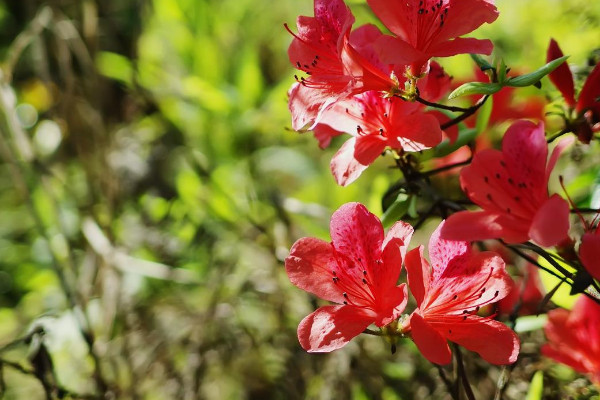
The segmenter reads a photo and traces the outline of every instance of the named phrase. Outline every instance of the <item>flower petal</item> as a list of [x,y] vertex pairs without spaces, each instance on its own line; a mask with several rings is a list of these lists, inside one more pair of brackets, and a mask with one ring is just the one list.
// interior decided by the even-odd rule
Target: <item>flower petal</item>
[[596,231],[596,234],[590,233],[585,233],[582,237],[579,249],[579,256],[585,268],[595,279],[600,281],[600,233]]
[[364,331],[373,320],[372,318],[362,313],[361,310],[355,307],[343,305],[321,307],[303,319],[298,327],[298,338],[301,345],[307,352],[330,352],[346,345],[350,340]]
[[485,318],[470,315],[467,319],[452,325],[448,339],[464,347],[469,350],[476,352],[484,359],[490,363],[498,365],[513,364],[517,359],[520,348],[520,344],[518,336],[508,327],[501,322]]
[[585,110],[590,109],[595,113],[595,121],[600,120],[600,102],[598,99],[600,96],[600,62],[594,68],[586,80],[579,95],[579,98],[576,107],[576,111],[580,114],[584,112]]
[[475,212],[467,211],[461,211],[450,216],[447,221],[442,231],[443,237],[449,240],[460,240],[471,241],[500,238],[510,243],[520,243],[528,240],[528,234],[526,230],[520,230],[514,229],[509,226],[505,226],[499,222],[499,215],[495,213],[486,211],[479,211]]
[[375,48],[382,62],[390,64],[405,65],[421,60],[427,60],[427,57],[420,51],[416,49],[409,43],[399,37],[392,37],[388,35],[383,35],[378,38],[374,45]]
[[471,32],[476,29],[484,23],[493,23],[498,17],[499,13],[494,4],[494,0],[450,0],[448,4],[448,14],[444,19],[444,23],[440,31],[437,36],[435,43],[445,42],[447,40],[458,37]]
[[[375,265],[375,261],[379,260],[381,256],[382,246],[384,235],[383,227],[379,219],[373,214],[368,211],[364,205],[355,202],[342,205],[331,217],[330,230],[333,245],[337,252],[341,253],[357,266],[369,267]],[[395,287],[396,282],[392,283]]]
[[382,258],[383,263],[379,265],[377,275],[382,282],[389,282],[395,284],[398,280],[401,270],[402,263],[411,238],[414,231],[411,225],[402,221],[398,221],[390,228],[384,240]]
[[388,140],[382,136],[373,134],[357,135],[354,150],[354,157],[361,165],[369,165],[375,161],[384,151]]
[[380,327],[384,326],[399,318],[404,310],[408,300],[408,294],[406,284],[403,284],[392,287],[384,292],[380,293],[381,298],[384,303],[381,308],[385,311],[378,314],[374,323]]
[[420,307],[429,289],[429,285],[431,278],[431,273],[429,264],[423,256],[423,251],[424,247],[422,245],[408,252],[405,259],[405,266],[407,271],[408,285],[416,301],[418,307]]
[[360,163],[354,157],[356,138],[352,137],[343,144],[333,157],[330,164],[330,168],[335,179],[338,185],[347,186],[356,180],[368,166]]
[[455,39],[439,43],[429,49],[428,54],[433,57],[447,57],[459,54],[471,53],[474,54],[484,54],[488,55],[492,53],[493,45],[491,41],[487,39],[463,38],[457,38]]
[[433,269],[433,282],[437,281],[439,277],[443,275],[445,270],[449,267],[457,268],[457,264],[462,264],[466,263],[471,255],[471,245],[466,241],[458,241],[445,239],[440,236],[445,224],[443,220],[432,234],[429,243],[429,256]]
[[[566,61],[549,74],[549,78],[556,87],[561,93],[568,106],[572,107],[575,105],[574,88],[574,82],[572,74]],[[558,44],[554,39],[551,39],[547,50],[547,55],[546,62],[550,62],[563,56],[563,53]]]
[[450,364],[451,360],[451,351],[445,338],[435,329],[424,320],[422,316],[415,312],[411,315],[410,322],[412,339],[425,358],[434,363],[442,365]]
[[328,147],[330,143],[332,138],[344,134],[334,129],[328,125],[322,123],[318,123],[313,130],[315,138],[318,140],[320,149],[324,149]]
[[555,194],[543,204],[535,215],[529,230],[529,235],[532,240],[543,247],[552,247],[568,237],[569,223],[569,214],[570,212],[568,203],[557,194]]
[[291,282],[298,287],[319,297],[325,300],[340,303],[344,301],[342,293],[332,280],[332,268],[331,264],[334,258],[333,246],[329,243],[315,238],[306,237],[298,240],[292,247],[289,255],[285,260],[285,265],[286,271]]

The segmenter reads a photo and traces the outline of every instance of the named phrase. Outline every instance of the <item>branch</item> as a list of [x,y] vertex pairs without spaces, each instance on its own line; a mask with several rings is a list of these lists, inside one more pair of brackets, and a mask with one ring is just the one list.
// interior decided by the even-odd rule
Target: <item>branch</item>
[[490,95],[485,95],[473,106],[469,108],[461,115],[445,123],[440,125],[440,129],[444,130],[452,126],[457,124],[466,119],[472,115],[486,102]]
[[455,112],[469,112],[472,107],[467,108],[452,106],[431,102],[422,98],[417,94],[415,98],[416,101],[420,103],[431,107],[445,110]]

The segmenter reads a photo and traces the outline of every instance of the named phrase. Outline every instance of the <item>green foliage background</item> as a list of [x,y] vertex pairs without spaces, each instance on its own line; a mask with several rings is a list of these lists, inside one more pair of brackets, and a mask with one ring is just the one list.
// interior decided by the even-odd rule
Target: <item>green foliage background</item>
[[[340,141],[322,152],[311,135],[292,133],[285,95],[294,78],[286,53],[291,37],[283,28],[284,21],[293,26],[297,15],[312,15],[311,1],[191,0],[10,0],[0,4],[0,101],[0,347],[0,374],[0,388],[5,399],[44,399],[44,382],[76,394],[96,394],[102,389],[118,399],[302,399],[379,399],[444,398],[445,392],[437,371],[407,341],[393,357],[385,343],[374,337],[359,338],[343,350],[327,355],[307,355],[296,342],[296,326],[319,302],[289,284],[282,263],[291,244],[302,235],[328,239],[328,221],[332,211],[347,201],[360,201],[381,216],[381,196],[399,176],[381,159],[354,184],[344,189],[335,185],[328,164]],[[580,0],[498,0],[499,21],[476,32],[478,37],[490,37],[507,63],[516,69],[532,69],[544,63],[546,43],[554,36],[575,65],[584,66],[600,43],[600,3]],[[585,399],[597,392],[565,367],[556,366],[538,356],[541,331],[524,334],[524,354],[507,387],[506,398],[523,398],[535,370],[544,369],[545,392],[554,399],[566,394]],[[484,398],[493,391],[502,371],[469,355],[476,392]],[[473,67],[467,56],[443,62],[457,78],[468,76]],[[352,3],[359,22],[374,21],[363,0]],[[592,183],[598,167],[588,173]]]

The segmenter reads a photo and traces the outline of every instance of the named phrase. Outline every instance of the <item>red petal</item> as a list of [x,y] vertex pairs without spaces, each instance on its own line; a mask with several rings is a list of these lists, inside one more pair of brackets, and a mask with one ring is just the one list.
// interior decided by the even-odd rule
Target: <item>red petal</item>
[[417,306],[420,307],[428,291],[431,278],[430,271],[430,267],[427,261],[423,256],[423,246],[420,246],[408,252],[405,259],[405,265],[407,272],[408,284],[413,295],[417,303]]
[[[566,61],[548,75],[552,82],[561,93],[568,106],[572,107],[575,105],[574,88],[574,83],[572,74]],[[564,56],[563,53],[556,41],[552,38],[547,50],[547,54],[546,63]]]
[[[408,294],[406,284],[401,284],[401,285],[390,288],[378,294],[383,302],[381,306],[381,310],[378,314],[374,323],[380,327],[384,326],[399,318],[404,310],[408,300]],[[389,285],[389,282],[383,282],[384,284]]]
[[459,54],[473,53],[476,54],[484,54],[488,55],[492,53],[493,45],[491,41],[486,39],[464,38],[457,38],[455,39],[439,43],[428,50],[426,55],[433,57],[447,57]]
[[390,64],[405,65],[421,60],[427,61],[427,56],[420,51],[416,49],[409,43],[399,37],[392,37],[387,35],[383,35],[375,42],[374,46],[382,62]]
[[552,247],[568,237],[569,223],[569,214],[570,212],[568,203],[563,199],[559,195],[555,194],[543,204],[534,217],[529,232],[529,237],[538,244],[544,247]]
[[503,226],[499,221],[499,215],[495,213],[486,211],[473,212],[467,211],[461,211],[450,216],[448,219],[442,232],[444,237],[451,240],[461,240],[472,241],[499,238],[501,238],[510,243],[518,243],[527,241],[529,237],[526,229],[524,230],[515,229],[508,226]]
[[377,276],[381,277],[381,281],[395,284],[398,280],[401,270],[401,266],[408,246],[411,238],[414,231],[411,225],[402,221],[398,221],[390,228],[385,238],[382,246],[383,248],[382,258],[383,264],[379,266]]
[[[511,329],[502,323],[494,320],[474,316],[470,316],[464,321],[462,316],[457,318],[461,321],[451,325],[445,324],[452,331],[446,338],[470,350],[476,352],[484,359],[490,363],[498,365],[513,364],[517,359],[520,348],[519,338]],[[432,324],[437,328],[438,324]]]
[[319,122],[320,114],[336,101],[337,97],[331,95],[330,91],[309,88],[296,82],[288,92],[289,96],[288,106],[292,116],[292,128],[297,131],[305,129],[313,129],[315,125]]
[[585,233],[582,237],[581,244],[579,248],[579,256],[585,268],[595,279],[600,281],[600,233],[596,231],[596,234],[590,233]]
[[364,331],[373,320],[372,318],[362,313],[360,309],[350,306],[338,305],[336,306],[325,306],[318,309],[314,312],[303,319],[298,327],[298,338],[301,345],[307,352],[329,352],[340,348],[346,345],[350,340]]
[[364,165],[369,165],[375,161],[382,153],[385,149],[387,143],[387,139],[381,135],[373,134],[366,134],[357,136],[354,149],[354,158],[360,163]]
[[433,281],[436,281],[444,273],[445,269],[450,266],[454,267],[458,264],[463,264],[467,262],[471,254],[471,247],[469,243],[465,241],[458,241],[443,239],[440,234],[444,228],[445,222],[443,220],[432,234],[429,241],[429,258],[433,267]]
[[527,185],[524,189],[530,193],[534,201],[543,202],[547,196],[547,183],[545,179],[546,166],[548,153],[548,146],[545,137],[544,125],[541,121],[538,125],[526,120],[520,120],[513,123],[506,132],[502,144],[502,153],[508,171],[511,176],[517,178],[522,182]]
[[448,14],[444,20],[444,24],[437,36],[434,43],[440,43],[450,39],[458,37],[471,32],[476,29],[484,23],[493,23],[498,17],[499,13],[494,4],[493,0],[450,0],[448,6]]
[[353,137],[345,142],[332,159],[330,165],[331,170],[337,183],[342,186],[346,186],[355,181],[368,166],[369,165],[364,165],[358,162],[354,157],[356,138]]
[[[391,122],[393,131],[388,133],[389,141],[389,145],[394,148],[400,147],[407,151],[420,151],[434,146],[438,144],[442,141],[442,133],[438,121],[434,116],[417,111],[407,115],[403,115],[399,112],[396,112],[396,107],[401,107],[401,103],[397,103],[400,105],[392,108]],[[398,141],[398,145],[393,144],[396,137]]]
[[[451,262],[440,277],[431,284],[427,308],[439,307],[436,313],[443,309],[445,314],[462,314],[464,310],[472,311],[503,298],[509,293],[512,281],[506,272],[504,262],[498,254],[493,252],[483,252],[472,255],[466,262]],[[436,270],[434,263],[434,271]]]
[[600,101],[597,100],[600,96],[600,62],[594,68],[588,77],[579,95],[579,98],[576,107],[576,111],[581,114],[588,109],[592,109],[595,114],[595,120],[596,122],[600,120]]
[[425,358],[434,363],[442,365],[449,364],[451,361],[451,352],[446,340],[439,332],[430,325],[417,313],[413,313],[410,319],[411,335],[414,342]]
[[315,138],[318,140],[320,149],[324,149],[329,146],[332,138],[344,134],[334,129],[328,125],[320,123],[316,125],[313,131]]
[[304,237],[298,240],[292,247],[290,251],[290,255],[286,258],[285,263],[286,271],[291,282],[298,287],[315,295],[325,300],[340,303],[344,301],[342,294],[335,284],[332,279],[332,269],[331,264],[334,256],[332,244],[315,238]]
[[558,143],[554,148],[549,159],[547,164],[545,177],[546,185],[549,180],[550,175],[560,155],[565,148],[574,142],[574,136],[569,136],[561,139]]
[[[343,205],[332,215],[330,225],[330,231],[333,245],[337,251],[350,259],[355,265],[360,266],[367,267],[375,264],[375,261],[380,259],[381,255],[384,233],[382,225],[379,219],[373,214],[368,211],[365,206],[359,203],[348,203]],[[394,287],[397,282],[393,282]]]

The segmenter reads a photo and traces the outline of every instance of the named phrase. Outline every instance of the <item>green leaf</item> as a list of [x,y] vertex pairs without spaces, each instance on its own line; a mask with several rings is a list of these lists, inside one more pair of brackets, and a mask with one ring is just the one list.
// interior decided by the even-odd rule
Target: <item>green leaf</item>
[[491,96],[478,111],[476,123],[476,132],[479,133],[483,132],[487,128],[492,111],[493,107],[493,99]]
[[116,53],[108,52],[99,52],[95,61],[96,66],[101,74],[107,77],[120,82],[129,87],[133,86],[132,80],[133,82],[134,71],[130,60],[126,57]]
[[543,397],[543,371],[540,370],[535,373],[531,381],[529,389],[525,400],[541,400]]
[[470,54],[470,56],[473,60],[480,68],[483,71],[493,69],[493,66],[485,59],[480,55],[476,54]]
[[453,91],[447,98],[451,99],[462,96],[474,94],[485,94],[490,95],[495,93],[499,91],[503,86],[502,84],[498,83],[471,82],[470,82],[462,85]]
[[498,72],[498,81],[502,83],[503,82],[505,82],[508,71],[507,65],[505,64],[503,60],[501,60],[499,61]]
[[475,129],[470,128],[460,129],[457,140],[451,144],[449,139],[445,139],[444,141],[434,148],[434,157],[443,157],[455,151],[459,148],[465,145],[474,140],[478,133],[479,132]]
[[[575,302],[580,295],[570,295],[571,288],[569,284],[563,283],[555,292],[551,299],[554,304],[566,309],[572,309]],[[556,287],[561,280],[560,279],[541,269],[540,268],[539,272],[542,283],[546,290],[546,291],[550,291]],[[559,273],[546,259],[540,256],[537,260],[540,265],[548,269]],[[574,274],[575,270],[567,264],[557,260],[561,267]]]
[[547,75],[553,71],[565,61],[569,56],[564,56],[550,62],[533,72],[527,74],[509,78],[505,83],[506,86],[517,87],[523,87],[533,85],[539,82],[543,77]]
[[382,216],[381,221],[384,227],[388,227],[400,219],[408,212],[410,205],[412,197],[405,193],[399,193],[395,201],[386,209]]
[[533,331],[541,329],[544,327],[547,321],[547,314],[542,314],[540,315],[535,315],[523,316],[516,319],[516,323],[514,328],[515,332],[519,333]]

